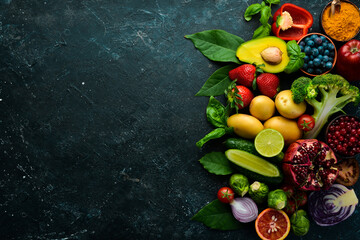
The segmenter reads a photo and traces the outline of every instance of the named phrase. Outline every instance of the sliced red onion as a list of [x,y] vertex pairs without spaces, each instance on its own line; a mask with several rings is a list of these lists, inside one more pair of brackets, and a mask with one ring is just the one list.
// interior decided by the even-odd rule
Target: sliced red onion
[[352,215],[355,210],[355,208],[358,203],[358,199],[353,189],[348,189],[344,186],[340,184],[333,184],[328,190],[320,191],[314,191],[309,195],[308,204],[309,213],[317,224],[321,226],[330,226],[334,225],[343,221]]
[[258,214],[258,209],[256,204],[251,198],[245,197],[241,197],[243,198],[236,198],[230,203],[233,215],[237,220],[241,222],[246,223],[253,221],[257,218]]

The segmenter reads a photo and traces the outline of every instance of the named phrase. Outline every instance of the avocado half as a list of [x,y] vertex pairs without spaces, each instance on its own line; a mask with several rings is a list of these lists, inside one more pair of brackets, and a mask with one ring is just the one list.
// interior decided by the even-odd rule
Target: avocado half
[[[244,62],[257,65],[261,65],[264,64],[265,66],[260,67],[263,71],[271,73],[277,73],[281,72],[285,69],[288,64],[290,60],[288,56],[286,42],[278,37],[270,36],[251,40],[244,43],[239,46],[236,52],[236,55],[241,62]],[[261,55],[261,52],[270,47],[275,47],[279,48],[282,53],[282,59],[280,63],[275,65],[265,62]]]

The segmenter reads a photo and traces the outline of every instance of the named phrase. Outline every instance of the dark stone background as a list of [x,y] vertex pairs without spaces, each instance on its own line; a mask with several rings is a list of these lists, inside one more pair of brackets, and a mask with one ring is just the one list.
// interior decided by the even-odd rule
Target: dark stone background
[[[207,60],[183,35],[210,29],[222,29],[248,40],[259,23],[256,18],[248,23],[244,21],[243,14],[247,6],[260,1],[250,0],[167,0],[61,0],[0,0],[0,178],[0,239],[258,239],[253,226],[237,231],[222,232],[212,230],[190,219],[200,208],[214,199],[217,189],[227,183],[227,178],[208,174],[197,161],[205,154],[217,147],[212,143],[199,150],[194,143],[211,130],[204,113],[208,98],[194,96],[209,76],[222,65]],[[302,239],[360,239],[360,216],[358,208],[350,219],[331,228],[319,227],[312,222],[310,233]],[[308,9],[315,16],[312,31],[319,31],[319,14],[327,1],[290,1]],[[295,76],[281,75],[282,87],[287,88]],[[359,114],[360,110],[347,107],[349,112]],[[360,192],[358,184],[355,191]]]

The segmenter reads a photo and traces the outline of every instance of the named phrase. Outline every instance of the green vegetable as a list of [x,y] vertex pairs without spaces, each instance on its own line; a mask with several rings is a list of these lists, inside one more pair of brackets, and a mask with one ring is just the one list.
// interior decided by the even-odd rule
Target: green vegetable
[[249,182],[247,177],[241,174],[233,174],[230,178],[229,183],[230,187],[234,190],[233,191],[242,197],[248,192],[249,188]]
[[304,62],[305,53],[303,52],[301,52],[300,46],[297,44],[295,40],[292,40],[287,43],[287,49],[288,55],[290,60],[284,71],[285,72],[289,74],[295,72],[301,68],[303,66]]
[[271,5],[274,4],[279,4],[281,0],[265,0],[261,2],[261,4],[255,3],[257,4],[252,4],[245,10],[244,17],[246,21],[250,21],[254,15],[260,13],[260,17],[259,20],[261,24],[254,32],[252,38],[254,39],[269,36],[271,31],[271,26],[268,22],[270,17],[272,17],[271,10]]
[[200,148],[207,142],[210,140],[219,138],[225,135],[226,133],[226,129],[224,128],[216,128],[206,135],[201,139],[197,142],[196,141],[196,146]]
[[248,152],[236,149],[230,149],[225,152],[226,157],[231,161],[239,172],[243,174],[249,178],[258,180],[259,181],[264,182],[268,184],[278,184],[282,182],[283,176],[281,172],[278,167],[262,158]]
[[[245,151],[258,156],[261,157],[262,157],[257,151],[255,148],[254,142],[246,139],[238,138],[227,138],[225,142],[225,146],[229,149],[237,149]],[[266,160],[268,160],[272,162],[277,164],[281,162],[284,156],[284,154],[282,151],[281,153],[274,157],[270,158],[266,158]]]
[[316,138],[320,132],[323,126],[327,123],[329,116],[337,112],[341,111],[344,106],[353,101],[355,105],[359,103],[360,97],[359,89],[355,86],[350,85],[349,82],[339,75],[331,74],[324,74],[313,78],[312,80],[305,77],[300,77],[293,82],[291,88],[293,99],[295,103],[299,103],[305,100],[310,105],[314,108],[314,112],[312,116],[315,120],[315,125],[313,129],[307,132],[305,132],[303,138],[312,139]]
[[190,39],[194,45],[204,56],[213,61],[224,62],[233,62],[239,64],[241,63],[237,58],[235,53],[237,49],[244,41],[243,39],[235,35],[229,33],[223,30],[208,30],[197,33],[185,36],[185,38]]
[[287,204],[287,196],[285,192],[281,189],[277,189],[270,192],[269,191],[268,198],[268,207],[273,208],[280,210],[284,208]]
[[261,183],[261,182],[256,181],[250,185],[249,192],[250,197],[257,203],[260,204],[264,202],[267,198],[269,192],[269,188],[265,183]]
[[228,175],[233,173],[234,171],[230,163],[226,157],[224,153],[220,152],[210,152],[212,153],[208,153],[199,160],[203,167],[211,173],[218,175]]
[[229,71],[233,69],[235,65],[227,65],[215,71],[205,83],[196,95],[197,96],[218,96],[224,94],[224,91],[228,88],[231,83],[231,79],[229,77]]
[[208,105],[206,109],[206,114],[208,122],[210,122],[213,126],[223,128],[227,127],[227,124],[225,116],[225,108],[217,99],[212,96],[211,95]]
[[298,236],[302,236],[306,235],[309,230],[310,224],[310,222],[305,211],[303,210],[298,210],[291,216],[290,220],[291,224],[291,228],[294,234]]
[[243,225],[238,221],[234,217],[232,213],[230,205],[222,203],[217,199],[216,199],[204,207],[190,219],[200,222],[209,227],[214,229],[223,230],[234,230],[241,229]]

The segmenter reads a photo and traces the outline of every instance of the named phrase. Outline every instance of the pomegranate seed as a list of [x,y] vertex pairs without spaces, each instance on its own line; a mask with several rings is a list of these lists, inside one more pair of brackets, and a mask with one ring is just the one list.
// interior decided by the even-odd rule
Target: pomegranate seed
[[356,142],[356,138],[353,136],[351,137],[350,137],[349,141],[352,143]]

